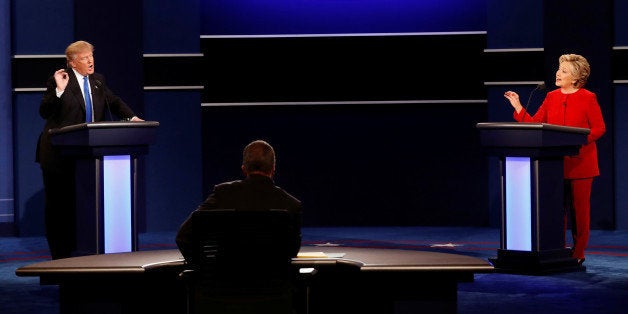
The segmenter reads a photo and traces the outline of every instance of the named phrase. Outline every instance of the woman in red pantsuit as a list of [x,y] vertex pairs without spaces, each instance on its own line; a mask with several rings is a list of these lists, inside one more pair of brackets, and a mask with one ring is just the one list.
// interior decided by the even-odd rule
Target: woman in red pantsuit
[[532,117],[521,104],[518,94],[512,91],[508,91],[504,94],[514,109],[513,117],[518,122],[539,122],[576,127],[589,128],[591,131],[587,138],[587,143],[582,146],[577,155],[564,157],[564,170],[566,203],[565,216],[569,211],[572,223],[573,255],[580,265],[585,259],[584,251],[588,242],[590,230],[590,200],[593,178],[599,175],[596,141],[606,132],[605,125],[596,94],[584,88],[590,74],[590,66],[587,60],[583,56],[575,54],[566,54],[559,57],[559,67],[556,73],[555,84],[558,88],[548,93],[538,111]]

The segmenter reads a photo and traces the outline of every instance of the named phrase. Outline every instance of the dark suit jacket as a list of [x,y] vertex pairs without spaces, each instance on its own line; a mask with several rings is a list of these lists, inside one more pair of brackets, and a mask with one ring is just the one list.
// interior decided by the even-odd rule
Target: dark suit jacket
[[[72,69],[65,70],[69,76],[69,82],[64,92],[60,98],[56,96],[56,83],[53,76],[47,82],[47,88],[42,99],[39,109],[39,114],[46,122],[37,144],[36,160],[43,168],[48,167],[53,167],[58,163],[61,158],[54,153],[51,146],[50,140],[49,129],[58,128],[76,124],[85,123],[85,102],[76,75]],[[127,119],[131,118],[135,115],[131,108],[110,90],[105,83],[105,78],[97,72],[89,76],[90,85],[92,92],[92,98],[94,122],[113,119],[111,113],[121,119]]]
[[[292,255],[296,257],[301,245],[301,224],[302,206],[300,201],[279,187],[275,186],[272,179],[261,175],[251,175],[245,179],[220,184],[215,186],[213,191],[209,196],[195,211],[219,209],[254,210],[284,209],[292,214],[293,224],[295,232],[293,242]],[[192,214],[190,214],[180,227],[176,237],[176,242],[184,257],[189,257],[194,249],[194,242],[192,238],[193,233],[191,220]]]

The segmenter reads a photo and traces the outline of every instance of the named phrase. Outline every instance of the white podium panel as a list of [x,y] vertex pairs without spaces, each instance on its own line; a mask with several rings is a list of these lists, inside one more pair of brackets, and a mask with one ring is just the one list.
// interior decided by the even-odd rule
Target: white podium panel
[[131,252],[133,249],[132,220],[132,190],[131,155],[117,155],[115,156],[103,156],[103,183],[104,187],[103,191],[104,203],[104,247],[105,253]]
[[523,251],[531,251],[532,247],[532,220],[531,214],[532,210],[531,195],[531,169],[529,157],[505,157],[505,167],[506,207],[505,220],[506,238],[505,249]]

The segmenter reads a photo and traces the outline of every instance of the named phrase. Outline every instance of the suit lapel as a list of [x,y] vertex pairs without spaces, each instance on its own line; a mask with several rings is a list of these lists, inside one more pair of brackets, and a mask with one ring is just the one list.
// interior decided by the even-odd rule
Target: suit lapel
[[78,79],[76,75],[72,69],[71,68],[66,71],[66,72],[70,73],[70,78],[66,90],[69,90],[72,94],[75,101],[82,110],[84,114],[85,112],[85,103],[80,86],[77,84],[79,84]]

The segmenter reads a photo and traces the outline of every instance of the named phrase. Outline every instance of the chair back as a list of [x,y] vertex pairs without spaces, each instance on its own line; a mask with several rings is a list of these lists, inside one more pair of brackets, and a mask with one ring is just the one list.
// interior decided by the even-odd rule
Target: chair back
[[258,280],[290,279],[293,273],[291,263],[292,256],[291,249],[294,242],[294,227],[289,213],[285,210],[278,210],[250,211],[229,209],[219,210],[198,211],[193,214],[194,238],[198,240],[198,263],[197,268],[206,279],[217,280],[242,281],[246,283],[253,283]]

